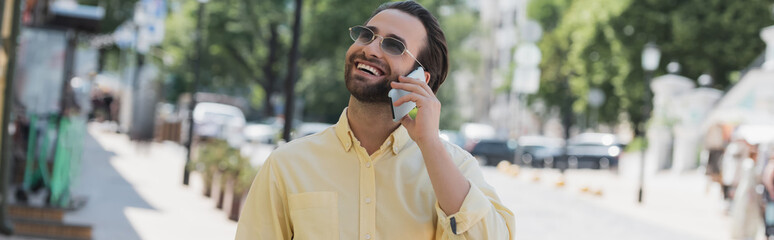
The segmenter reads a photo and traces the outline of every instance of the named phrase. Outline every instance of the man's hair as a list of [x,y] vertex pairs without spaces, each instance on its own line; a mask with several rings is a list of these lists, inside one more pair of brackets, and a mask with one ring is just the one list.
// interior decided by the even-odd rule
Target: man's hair
[[[430,81],[428,83],[435,94],[440,86],[445,80],[447,76],[449,68],[447,43],[443,32],[437,19],[426,9],[418,3],[411,1],[401,1],[399,2],[393,2],[385,3],[380,6],[374,11],[369,20],[382,11],[389,9],[395,9],[409,14],[419,19],[426,29],[427,35],[426,47],[418,52],[417,60],[423,64],[431,75]],[[415,68],[419,66],[415,63]]]

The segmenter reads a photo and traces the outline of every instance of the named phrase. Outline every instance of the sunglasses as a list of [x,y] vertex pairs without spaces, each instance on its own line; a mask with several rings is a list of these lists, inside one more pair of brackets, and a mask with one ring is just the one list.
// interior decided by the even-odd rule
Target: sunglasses
[[402,55],[404,52],[406,53],[417,62],[420,66],[424,67],[410,51],[408,50],[403,42],[395,38],[391,37],[384,37],[374,33],[372,29],[362,26],[354,26],[349,28],[349,33],[352,40],[358,43],[365,45],[369,44],[378,37],[381,38],[380,46],[383,51],[389,55],[398,56]]

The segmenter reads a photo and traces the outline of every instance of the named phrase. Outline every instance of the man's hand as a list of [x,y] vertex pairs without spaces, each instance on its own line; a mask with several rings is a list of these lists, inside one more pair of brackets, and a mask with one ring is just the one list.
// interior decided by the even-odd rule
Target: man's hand
[[439,140],[440,138],[438,133],[441,104],[429,86],[425,82],[412,78],[400,76],[398,82],[391,82],[391,87],[395,89],[402,89],[411,93],[398,99],[393,106],[399,106],[405,102],[412,101],[416,103],[418,112],[415,119],[411,119],[408,114],[401,119],[401,124],[406,128],[410,137],[421,146]]
[[[415,101],[418,111],[415,119],[411,119],[408,115],[401,118],[401,124],[406,128],[409,135],[417,144],[422,154],[439,206],[447,215],[451,215],[459,211],[465,198],[472,186],[453,162],[440,138],[438,131],[441,106],[440,102],[427,84],[421,80],[400,76],[398,82],[391,82],[391,86],[396,89],[402,89],[410,93],[398,99],[393,105],[398,106],[408,101]],[[430,77],[426,73],[426,78]]]

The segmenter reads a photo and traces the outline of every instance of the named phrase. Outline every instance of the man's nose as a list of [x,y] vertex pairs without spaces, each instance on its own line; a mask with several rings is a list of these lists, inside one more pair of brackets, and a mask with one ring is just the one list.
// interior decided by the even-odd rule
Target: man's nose
[[377,58],[381,58],[381,57],[383,53],[380,46],[381,45],[381,41],[382,39],[378,37],[375,38],[375,39],[365,46],[363,50],[366,56],[371,57]]

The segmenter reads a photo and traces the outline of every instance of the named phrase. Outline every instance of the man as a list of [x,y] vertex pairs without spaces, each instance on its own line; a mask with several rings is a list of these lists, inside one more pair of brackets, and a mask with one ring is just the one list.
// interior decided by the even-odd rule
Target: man
[[[365,25],[350,28],[350,35],[354,41],[346,53],[345,85],[350,92],[349,106],[345,109],[336,125],[317,134],[290,142],[276,149],[263,165],[250,190],[238,226],[236,239],[513,239],[514,221],[513,213],[500,203],[494,189],[484,181],[476,160],[462,149],[439,138],[438,126],[441,106],[435,94],[449,71],[445,38],[436,19],[419,4],[407,1],[384,4],[379,7]],[[399,123],[393,122],[388,91],[392,88],[405,90],[411,93],[394,102],[395,107],[407,101],[414,101],[419,109],[415,119],[406,116]],[[403,77],[419,66],[425,67],[425,81]]]

